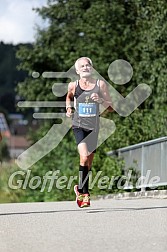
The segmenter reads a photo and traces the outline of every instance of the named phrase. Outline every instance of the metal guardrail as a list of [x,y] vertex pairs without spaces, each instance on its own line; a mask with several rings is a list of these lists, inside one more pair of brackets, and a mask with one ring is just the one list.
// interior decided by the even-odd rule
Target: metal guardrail
[[167,136],[144,142],[130,146],[118,149],[117,150],[108,152],[107,155],[112,155],[117,154],[118,156],[123,158],[125,162],[125,171],[129,169],[129,168],[133,168],[138,172],[140,172],[141,178],[145,178],[149,177],[148,181],[141,182],[140,187],[143,191],[147,187],[155,187],[155,179],[156,181],[156,186],[163,186],[167,185]]

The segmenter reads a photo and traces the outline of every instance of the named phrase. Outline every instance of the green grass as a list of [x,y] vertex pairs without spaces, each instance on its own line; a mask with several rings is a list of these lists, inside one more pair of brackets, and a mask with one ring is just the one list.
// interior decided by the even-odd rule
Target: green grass
[[0,203],[11,203],[20,202],[20,198],[23,194],[24,192],[21,190],[13,190],[9,188],[8,183],[10,176],[13,172],[17,170],[17,166],[13,163],[9,163],[5,162],[0,164]]

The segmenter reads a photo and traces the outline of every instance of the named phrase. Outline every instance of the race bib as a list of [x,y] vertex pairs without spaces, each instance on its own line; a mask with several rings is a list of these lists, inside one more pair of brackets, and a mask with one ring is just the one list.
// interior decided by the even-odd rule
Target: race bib
[[96,115],[96,104],[94,103],[79,103],[78,106],[78,112],[80,117],[95,117]]

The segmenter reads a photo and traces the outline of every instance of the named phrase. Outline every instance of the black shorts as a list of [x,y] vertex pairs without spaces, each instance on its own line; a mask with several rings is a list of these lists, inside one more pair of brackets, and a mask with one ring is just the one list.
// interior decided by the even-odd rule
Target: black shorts
[[88,151],[91,153],[95,153],[96,151],[98,136],[98,131],[89,130],[81,128],[73,128],[74,135],[76,140],[77,145],[81,143],[86,143]]

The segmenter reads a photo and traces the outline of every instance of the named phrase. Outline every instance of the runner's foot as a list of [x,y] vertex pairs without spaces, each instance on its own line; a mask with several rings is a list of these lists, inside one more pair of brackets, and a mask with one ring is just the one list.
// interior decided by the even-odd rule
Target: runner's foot
[[79,207],[81,207],[82,203],[84,197],[83,194],[79,193],[78,190],[78,185],[75,185],[74,187],[74,191],[76,195],[76,201]]
[[80,207],[82,208],[86,207],[90,207],[90,195],[88,194],[83,194],[83,199]]

